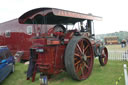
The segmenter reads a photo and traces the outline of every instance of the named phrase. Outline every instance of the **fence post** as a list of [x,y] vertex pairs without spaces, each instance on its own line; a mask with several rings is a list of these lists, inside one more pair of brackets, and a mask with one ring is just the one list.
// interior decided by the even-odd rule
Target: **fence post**
[[127,66],[128,65],[124,64],[124,73],[125,81],[125,85],[128,85],[128,77],[127,70]]
[[128,50],[126,50],[126,57],[125,58],[127,59],[125,59],[127,62],[128,54]]

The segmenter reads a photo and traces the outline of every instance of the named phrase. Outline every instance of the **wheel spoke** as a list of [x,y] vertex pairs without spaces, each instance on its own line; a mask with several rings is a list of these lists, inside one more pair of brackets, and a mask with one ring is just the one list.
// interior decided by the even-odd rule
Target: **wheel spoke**
[[85,72],[86,69],[85,68],[83,64],[84,63],[80,64],[80,67],[78,71],[77,70],[77,75],[82,79],[84,79],[86,73]]
[[84,68],[82,66],[81,69],[82,75],[81,75],[83,78],[84,74]]
[[86,68],[85,67],[83,64],[82,73],[81,77],[84,78],[86,74],[86,72],[89,70]]
[[78,43],[77,46],[81,54],[83,53]]
[[78,73],[79,72],[81,68],[80,69],[80,65],[77,65],[76,68],[76,73]]
[[81,53],[78,47],[75,48],[75,53],[76,53],[81,56]]
[[79,65],[78,64],[75,68],[77,73],[79,70]]
[[106,54],[103,49],[102,54],[102,58],[105,58],[106,56]]
[[85,48],[84,41],[83,39],[82,42],[81,42],[83,46],[82,45],[83,51],[84,53],[84,46]]
[[80,60],[76,62],[75,65],[75,66],[81,62]]
[[82,52],[83,53],[84,53],[84,49],[85,45],[84,44],[84,40],[81,40],[80,45]]
[[75,53],[75,56],[77,56],[81,58],[83,57],[77,53]]
[[84,49],[84,53],[86,53],[89,46],[88,44]]
[[82,65],[81,63],[80,65],[76,65],[78,66],[76,72],[79,73],[81,71]]
[[91,58],[91,56],[87,56],[87,58]]
[[85,63],[87,62],[83,62],[85,67],[88,69],[89,68],[87,64]]
[[[78,76],[84,77],[85,76],[85,72],[84,72],[87,68],[87,71],[89,69],[88,65],[84,62],[82,64],[78,65],[77,64],[76,71]],[[86,66],[86,69],[85,68]]]
[[105,58],[105,55],[102,54],[102,58]]
[[79,58],[75,57],[74,56],[74,60],[77,60]]

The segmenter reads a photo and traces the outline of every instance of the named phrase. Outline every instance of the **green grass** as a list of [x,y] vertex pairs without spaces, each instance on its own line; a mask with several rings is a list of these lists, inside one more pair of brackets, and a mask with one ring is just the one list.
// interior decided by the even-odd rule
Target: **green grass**
[[[103,67],[101,67],[97,59],[95,59],[95,60],[92,73],[90,77],[86,80],[80,81],[73,80],[66,72],[63,72],[57,75],[52,76],[52,78],[48,81],[49,85],[115,85],[116,79],[117,81],[119,77],[120,77],[123,72],[123,64],[126,63],[127,63],[127,67],[128,66],[128,62],[114,61],[109,61],[107,65]],[[15,68],[15,72],[7,77],[0,85],[40,85],[39,78],[39,74],[37,74],[35,82],[31,82],[31,80],[26,80],[26,75],[25,73],[27,69],[27,65],[22,64],[20,63],[16,63]],[[123,76],[118,85],[124,85],[124,76]]]

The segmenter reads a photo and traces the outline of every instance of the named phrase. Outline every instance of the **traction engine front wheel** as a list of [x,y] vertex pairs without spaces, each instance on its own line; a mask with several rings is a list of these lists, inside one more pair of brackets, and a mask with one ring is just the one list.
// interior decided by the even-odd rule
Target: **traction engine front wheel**
[[99,57],[99,61],[101,65],[102,66],[106,65],[108,60],[108,52],[106,47],[101,47],[100,51],[101,49],[100,53],[101,51],[101,55]]
[[83,80],[87,79],[90,75],[92,71],[94,57],[93,56],[93,51],[92,46],[88,38],[80,36],[75,36],[77,37],[73,37],[68,44],[66,49],[65,56],[65,64],[66,70],[71,77],[76,80]]

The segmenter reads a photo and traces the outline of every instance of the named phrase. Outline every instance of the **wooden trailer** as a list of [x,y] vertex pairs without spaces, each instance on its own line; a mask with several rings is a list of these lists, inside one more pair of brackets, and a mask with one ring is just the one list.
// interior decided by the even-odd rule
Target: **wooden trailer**
[[104,40],[105,44],[118,44],[119,43],[118,38],[117,36],[113,36],[109,37],[105,37]]

